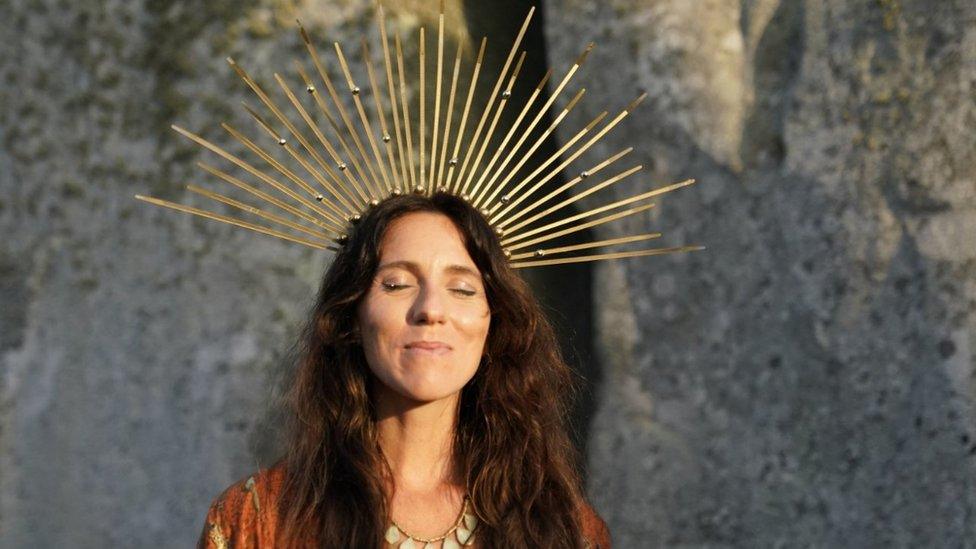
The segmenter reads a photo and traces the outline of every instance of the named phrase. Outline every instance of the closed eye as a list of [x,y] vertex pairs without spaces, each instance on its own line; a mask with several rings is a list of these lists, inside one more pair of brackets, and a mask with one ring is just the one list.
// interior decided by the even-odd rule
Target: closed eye
[[389,292],[393,292],[407,288],[411,286],[404,284],[386,282],[382,282],[382,286],[384,290]]
[[460,295],[469,297],[474,296],[477,292],[473,290],[461,288],[453,288],[449,290]]

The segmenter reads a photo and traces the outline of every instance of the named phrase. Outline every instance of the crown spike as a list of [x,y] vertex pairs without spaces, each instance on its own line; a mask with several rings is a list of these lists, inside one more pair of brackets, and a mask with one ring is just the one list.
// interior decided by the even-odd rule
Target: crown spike
[[[516,195],[521,189],[524,186],[551,164],[557,160],[578,141],[581,139],[606,117],[607,112],[603,111],[592,120],[544,161],[511,190],[506,193],[510,196]],[[499,184],[499,191],[512,178],[509,176]],[[490,209],[490,214],[494,215],[496,210],[503,205],[497,204]],[[506,208],[495,218],[504,216],[511,208]],[[568,164],[568,161],[563,161],[562,166]],[[559,172],[553,169],[554,174]]]
[[[540,179],[525,192],[518,196],[520,200],[532,195],[544,185],[563,171],[566,167],[598,141],[609,128],[604,128],[604,131],[596,135],[566,158],[546,175]],[[580,138],[587,133],[601,121],[608,114],[604,111],[586,127],[578,133],[560,149],[560,155],[567,150]],[[512,195],[517,193],[525,185],[546,168],[555,157],[551,157],[529,175],[512,190],[507,194]],[[511,203],[506,206],[498,203],[489,210],[494,219],[500,220],[513,210],[515,203]],[[496,210],[505,206],[501,212],[496,215]],[[588,177],[587,172],[582,178]]]
[[529,246],[556,238],[592,227],[607,223],[615,220],[642,212],[655,207],[656,203],[651,203],[636,207],[583,223],[569,227],[565,229],[547,233],[530,240],[511,245],[502,242],[510,251],[514,251]]
[[[526,56],[525,50],[523,50],[506,86],[499,103],[497,109],[476,157],[466,180],[462,188],[462,193],[465,193],[475,174],[487,147],[491,142],[497,123],[498,123],[511,95],[511,91],[520,72]],[[469,194],[474,197],[479,189],[476,185]]]
[[400,181],[395,159],[385,112],[382,100],[382,94],[378,85],[374,69],[367,42],[364,36],[361,43],[364,63],[367,69],[367,73],[373,98],[376,115],[380,122],[380,126],[382,134],[382,139],[386,150],[393,186],[390,190],[403,188],[402,182]]
[[529,11],[514,41],[493,88],[489,96],[483,109],[474,133],[468,145],[464,159],[458,171],[458,178],[460,184],[460,179],[464,174],[473,150],[477,147],[485,123],[494,106],[494,102],[499,95],[503,83],[514,58],[523,39],[535,10],[534,5]]
[[[629,147],[581,173],[566,183],[550,192],[545,196],[515,212],[510,216],[504,219],[504,223],[500,224],[500,227],[505,228],[508,224],[517,220],[541,205],[577,184],[588,177],[600,172],[602,169],[611,164],[633,151],[633,147]],[[526,198],[526,194],[521,194],[510,203],[514,204],[518,204]],[[528,223],[527,221],[505,229],[509,232],[513,231]]]
[[[292,147],[286,143],[283,147],[294,159],[302,165],[324,189],[338,200],[344,209],[340,209],[337,205],[330,201],[325,203],[334,209],[339,217],[343,218],[349,215],[355,209],[346,200],[344,196],[338,192],[328,180],[305,158]],[[245,103],[245,109],[257,120],[260,125],[271,133],[273,130],[249,107]],[[284,173],[280,169],[279,172]]]
[[275,141],[279,141],[283,139],[282,135],[276,130],[258,113],[245,101],[241,101],[242,106],[255,120]]
[[[222,122],[221,127],[240,143],[244,145],[255,154],[311,196],[315,196],[319,193],[293,172],[279,162],[255,143],[239,132],[228,124]],[[342,226],[341,222],[323,209],[316,207],[315,209],[332,222]],[[325,205],[330,206],[341,218],[342,212],[329,200]]]
[[273,229],[228,216],[148,196],[140,195],[135,195],[136,199],[156,205],[214,220],[255,231],[289,241],[294,242],[318,249],[333,249],[327,243],[298,237]]
[[[494,199],[507,185],[510,181],[521,169],[524,164],[533,156],[536,151],[546,140],[573,109],[577,104],[585,93],[586,88],[580,89],[530,147],[502,181],[493,185],[491,181],[489,183],[492,187],[492,193],[484,200],[484,204],[490,204]],[[515,153],[529,134],[526,132],[510,153],[506,163],[509,159],[513,158]],[[500,166],[493,179],[502,173]],[[475,206],[480,206],[480,203]]]
[[256,155],[274,168],[310,195],[315,195],[317,191],[283,165],[281,164],[266,151],[248,138],[226,123],[221,123],[221,127],[239,142],[244,145]]
[[609,203],[571,216],[521,233],[510,228],[502,244],[508,244],[551,229],[560,226],[623,206],[642,201],[695,183],[694,179],[686,180]]
[[447,189],[444,177],[444,173],[446,158],[448,144],[450,140],[454,109],[454,105],[463,49],[463,41],[459,40],[452,74],[452,78],[444,123],[445,127],[443,139],[441,141],[441,150],[437,170],[437,184]]
[[[265,101],[266,95],[262,92],[260,95],[262,99],[278,120],[282,122],[288,130],[302,145],[309,155],[315,159],[320,165],[324,166],[325,162],[310,143],[310,142],[284,114],[277,105]],[[296,101],[288,88],[284,84],[279,74],[275,73],[274,77],[278,83],[285,91],[287,97],[292,101],[293,105]],[[262,123],[263,121],[254,110],[243,102],[245,108],[252,116],[258,118]],[[286,139],[279,135],[278,140],[279,144],[283,146],[287,145]],[[309,124],[313,131],[317,129],[314,124]],[[264,123],[262,125],[270,128],[270,124]],[[298,109],[301,114],[303,109]]]
[[175,131],[228,160],[266,183],[312,210],[320,214],[326,213],[313,202],[306,199],[294,191],[245,161],[207,140],[174,124],[172,127]]
[[[603,137],[632,112],[633,108],[642,101],[646,94],[642,94],[638,98],[616,116],[602,128],[592,137],[588,141],[582,145],[547,175],[540,180],[527,191],[526,195],[532,194],[537,190],[546,182],[560,173],[566,166],[588,150]],[[508,194],[513,194],[545,168],[548,163],[544,163],[540,167],[518,184],[513,191]],[[510,204],[495,217],[502,217],[513,208]]]
[[483,37],[481,43],[478,55],[474,64],[472,77],[464,107],[458,132],[453,150],[452,157],[449,163],[451,167],[448,171],[447,179],[445,184],[453,193],[458,194],[458,187],[460,183],[460,178],[452,185],[453,176],[457,173],[457,161],[464,135],[466,125],[468,118],[478,79],[483,62],[487,41],[487,37]]
[[185,187],[190,191],[255,215],[317,238],[328,239],[338,235],[336,232],[326,233],[321,232],[288,220],[259,208],[249,205],[234,199],[190,184]]
[[[342,72],[345,76],[352,96],[352,101],[356,106],[356,110],[359,114],[359,120],[362,124],[369,146],[373,153],[373,157],[383,179],[383,183],[386,187],[386,193],[379,188],[379,181],[376,181],[377,191],[381,194],[373,199],[376,199],[387,195],[394,189],[386,172],[386,167],[383,163],[383,156],[376,144],[376,139],[373,133],[373,127],[370,123],[362,100],[359,88],[353,81],[352,75],[346,62],[346,57],[342,52],[342,48],[338,42],[333,42]],[[377,90],[370,90],[375,96]],[[365,161],[372,165],[369,159]]]
[[426,67],[426,40],[425,27],[421,26],[419,30],[419,50],[418,52],[419,86],[419,166],[418,189],[423,186],[426,179]]
[[[359,196],[363,204],[370,200],[369,196],[370,192],[366,182],[367,176],[363,171],[349,145],[343,136],[343,132],[339,127],[337,122],[329,107],[319,93],[313,92],[312,94],[316,105],[321,113],[325,116],[339,141],[345,156],[341,155],[323,135],[320,141],[329,153],[338,168],[343,174],[350,186]],[[297,69],[300,76],[308,89],[314,89],[311,79],[300,64],[296,62]],[[345,164],[343,157],[353,162],[353,166],[360,180],[355,179],[350,171],[344,168]],[[327,171],[334,173],[330,167]]]
[[[476,189],[480,187],[490,173],[492,168],[500,157],[511,138],[515,135],[525,117],[540,94],[545,88],[545,86],[552,74],[552,70],[548,69],[545,74],[528,99],[512,125],[493,155],[489,162],[481,174],[475,188]],[[473,204],[479,204],[484,196],[490,189],[490,185],[485,185],[477,195],[473,198]]]
[[401,106],[404,119],[404,129],[406,136],[410,181],[410,188],[415,188],[418,184],[416,177],[414,162],[414,155],[412,141],[412,134],[408,104],[407,89],[405,77],[404,60],[401,42],[399,32],[395,32],[394,37],[395,48],[400,88],[400,94]]
[[[609,186],[618,182],[641,170],[643,167],[638,165],[616,175],[580,193],[574,195],[532,216],[510,230],[526,225],[547,215],[559,210]],[[502,224],[498,224],[498,227],[503,228]]]
[[321,228],[329,231],[333,230],[332,226],[327,224],[322,220],[303,211],[268,194],[260,190],[225,172],[201,162],[198,162],[197,166],[214,176],[219,178],[297,217],[310,222]]
[[241,67],[229,56],[227,61],[237,74],[258,97],[272,113],[288,130],[292,134],[301,141],[304,141],[304,137],[284,114],[282,110],[277,105],[266,93],[256,81],[251,78],[245,70]]
[[[342,71],[346,79],[353,97],[353,101],[360,118],[361,123],[375,161],[375,165],[379,170],[386,189],[383,193],[379,187],[379,181],[375,181],[379,195],[372,197],[377,199],[388,195],[393,188],[388,175],[374,136],[374,132],[362,102],[360,89],[354,82],[345,57],[339,43],[334,41],[334,48]],[[372,161],[366,159],[367,164],[372,165]],[[370,91],[375,95],[376,89]],[[366,158],[364,151],[364,159]]]
[[383,51],[388,90],[396,139],[400,172],[400,185],[397,190],[402,191],[408,187],[408,177],[406,169],[406,161],[404,157],[403,140],[400,124],[399,108],[397,103],[390,51],[385,19],[385,13],[381,4],[377,3],[377,23],[379,27]]
[[[566,73],[556,88],[543,105],[504,160],[490,177],[486,186],[498,189],[494,184],[531,134],[537,125],[548,112],[553,104],[579,69],[589,53],[595,45],[591,42]],[[561,119],[576,106],[584,91],[580,90],[563,109],[557,119]],[[488,205],[498,193],[496,189],[484,203]],[[531,151],[524,156],[531,156]],[[481,205],[480,200],[475,206]],[[513,172],[518,171],[517,167]],[[541,144],[541,140],[536,142]]]
[[553,248],[542,249],[537,251],[511,255],[509,261],[516,261],[533,257],[540,257],[560,254],[568,252],[594,248],[635,242],[658,238],[663,235],[660,233],[647,233],[641,234],[589,242]]
[[[299,113],[319,141],[334,159],[338,157],[335,150],[322,133],[314,121],[279,75],[275,74],[276,80],[293,106]],[[320,173],[295,152],[286,144],[285,149],[308,170],[350,211],[356,209],[341,194],[322,178]],[[338,185],[339,177],[311,144],[302,135],[298,140],[313,159]],[[271,128],[255,111],[245,104],[244,108],[265,128]],[[351,192],[350,197],[355,200]]]
[[[274,102],[254,80],[232,58],[228,57],[227,61],[238,75],[259,98],[281,123],[286,126],[289,132],[296,137],[310,155],[319,163],[324,164],[321,158],[301,132],[297,129]],[[279,135],[279,142],[284,141]]]
[[581,66],[585,61],[588,56],[595,46],[595,43],[591,41],[587,45],[582,53],[578,57],[573,64],[577,67]]
[[643,101],[646,98],[647,94],[646,92],[643,92],[626,107],[625,110],[628,114],[629,113],[633,112]]
[[[328,165],[302,133],[288,121],[286,125],[291,133],[296,136],[299,142],[311,158],[322,168],[328,169]],[[277,141],[295,158],[305,165],[304,159],[277,132],[272,130],[272,135],[276,137]],[[244,108],[251,116],[257,120],[262,127],[271,130],[271,125],[264,121],[256,111],[246,104],[244,104]],[[319,135],[318,128],[310,119],[298,103],[298,109],[303,118],[317,136]],[[284,87],[287,97],[295,106],[298,102],[284,84],[279,75],[274,75],[280,86]],[[323,179],[318,181],[331,191],[334,195],[335,193],[327,183]],[[317,173],[317,170],[312,170],[313,174]]]
[[438,18],[438,29],[437,54],[435,84],[435,92],[434,113],[432,121],[432,135],[430,151],[429,173],[427,183],[428,195],[433,194],[435,185],[434,179],[439,131],[441,100],[441,93],[443,74],[444,24],[443,2],[441,2],[441,9]]
[[375,185],[379,181],[371,164],[368,160],[368,156],[356,130],[351,121],[344,104],[340,98],[327,71],[322,63],[314,45],[302,28],[302,35],[307,50],[315,68],[326,87],[327,91],[341,118],[348,134],[352,139],[370,176],[365,175],[356,155],[349,152],[349,159],[361,177],[365,182],[370,198],[378,198],[382,194]]
[[521,268],[546,266],[586,262],[633,257],[660,255],[674,253],[679,253],[704,250],[704,246],[682,246],[678,247],[673,247],[634,251],[609,253],[554,259],[533,261],[515,262],[510,264],[512,268]]

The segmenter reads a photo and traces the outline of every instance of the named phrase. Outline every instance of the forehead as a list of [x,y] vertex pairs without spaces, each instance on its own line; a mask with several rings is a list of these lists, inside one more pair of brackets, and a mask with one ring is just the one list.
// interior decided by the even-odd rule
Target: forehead
[[429,263],[433,261],[444,261],[474,267],[474,263],[467,252],[461,232],[449,218],[442,214],[430,212],[417,212],[404,215],[391,222],[383,237],[380,247],[380,264],[395,261],[409,261],[419,263]]

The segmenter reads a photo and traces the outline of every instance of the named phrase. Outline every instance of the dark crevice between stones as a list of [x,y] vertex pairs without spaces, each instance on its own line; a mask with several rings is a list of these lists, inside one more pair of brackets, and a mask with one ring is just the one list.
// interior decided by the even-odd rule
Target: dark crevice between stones
[[[27,260],[19,262],[5,250],[0,250],[0,357],[8,352],[23,346],[27,327],[30,304],[33,296],[28,283],[29,269]],[[6,434],[9,421],[13,416],[13,410],[16,405],[17,393],[7,386],[10,381],[7,375],[0,375],[0,452],[7,456],[12,455],[14,441]]]
[[0,301],[3,305],[0,309],[0,356],[9,350],[18,348],[23,345],[31,294],[27,283],[28,271],[24,262],[18,262],[6,252],[0,251]]
[[[575,445],[583,457],[584,475],[591,419],[596,409],[595,393],[603,371],[594,351],[594,314],[591,295],[593,283],[592,267],[589,263],[564,266],[525,268],[520,272],[532,287],[557,331],[564,356],[568,363],[580,376],[580,391],[570,417],[571,434]],[[489,40],[483,77],[493,84],[529,9],[535,4],[536,11],[519,50],[527,51],[526,59],[499,127],[507,130],[548,68],[544,30],[545,4],[520,0],[501,0],[490,2],[462,0],[464,16],[474,43],[487,34]],[[520,180],[542,161],[554,153],[560,144],[551,136],[533,157],[509,186]],[[549,241],[539,246],[549,247],[595,239],[591,231],[580,231],[563,240]],[[548,88],[533,106],[530,116],[534,115],[551,92],[554,81],[563,75],[557,70],[548,84]],[[540,220],[539,224],[579,213],[577,209],[568,207]],[[533,131],[533,138],[551,123],[551,116],[547,114]],[[566,180],[562,173],[547,184],[548,189],[563,184]],[[489,149],[502,141],[505,131],[496,131],[496,137]],[[556,198],[557,201],[569,197],[567,193]],[[545,192],[537,192],[532,196],[543,197]],[[531,139],[521,150],[527,149]]]
[[[804,51],[804,10],[802,3],[785,1],[780,3],[758,40],[752,60],[754,100],[743,127],[740,155],[744,165],[752,167],[775,166],[781,164],[786,154],[783,128],[792,95],[792,89],[800,68]],[[748,13],[742,17],[745,22]]]

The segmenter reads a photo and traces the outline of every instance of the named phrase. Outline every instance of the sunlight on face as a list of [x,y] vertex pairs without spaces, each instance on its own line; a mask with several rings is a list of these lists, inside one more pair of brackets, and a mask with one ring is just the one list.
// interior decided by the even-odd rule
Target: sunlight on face
[[379,265],[369,290],[358,310],[358,320],[364,352],[370,369],[385,387],[401,397],[418,402],[427,402],[455,396],[475,374],[482,356],[490,321],[490,312],[481,275],[465,248],[461,234],[450,219],[442,214],[423,212],[404,215],[391,223],[381,243]]

